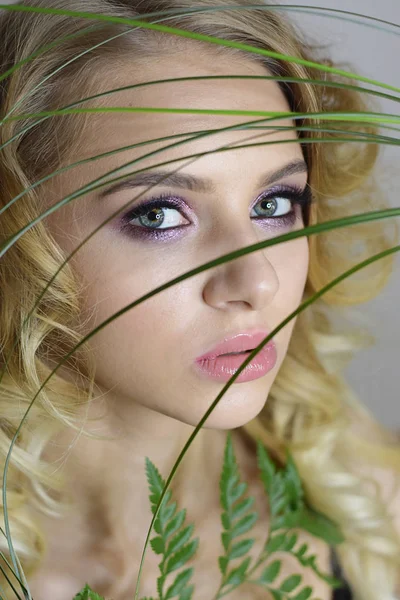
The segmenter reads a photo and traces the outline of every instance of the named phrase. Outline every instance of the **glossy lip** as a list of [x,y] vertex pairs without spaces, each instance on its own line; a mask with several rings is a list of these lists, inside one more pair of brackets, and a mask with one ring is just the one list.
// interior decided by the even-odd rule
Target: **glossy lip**
[[[238,334],[224,338],[222,342],[213,347],[210,351],[196,358],[196,362],[200,363],[206,360],[212,360],[221,355],[231,353],[242,353],[248,350],[253,350],[266,338],[269,333],[267,330],[254,329],[238,333]],[[271,339],[258,354],[260,354],[268,348],[268,346],[275,348],[275,344],[273,339]]]

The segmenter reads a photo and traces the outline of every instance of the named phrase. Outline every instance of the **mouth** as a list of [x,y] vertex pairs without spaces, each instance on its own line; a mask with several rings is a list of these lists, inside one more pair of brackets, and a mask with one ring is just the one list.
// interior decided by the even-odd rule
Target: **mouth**
[[[205,361],[209,362],[215,360],[219,357],[224,358],[238,356],[243,358],[253,351],[265,338],[268,333],[266,329],[257,330],[251,329],[250,330],[239,333],[230,337],[226,337],[219,343],[218,343],[206,353],[196,358],[197,363],[201,363]],[[266,347],[261,349],[260,356],[269,353],[274,345],[274,341],[270,340]],[[252,347],[245,348],[252,343]]]
[[[252,353],[256,347],[246,350],[241,350],[236,352],[218,353],[218,350],[226,350],[234,344],[220,344],[220,348],[217,347],[207,355],[204,355],[196,360],[196,369],[201,371],[202,375],[214,380],[221,381],[228,381],[244,361],[249,359],[248,355]],[[264,347],[258,353],[239,375],[234,383],[245,383],[262,377],[268,373],[275,365],[277,361],[277,349],[273,342]],[[240,342],[236,342],[236,347],[240,348]],[[241,344],[242,348],[248,344]]]

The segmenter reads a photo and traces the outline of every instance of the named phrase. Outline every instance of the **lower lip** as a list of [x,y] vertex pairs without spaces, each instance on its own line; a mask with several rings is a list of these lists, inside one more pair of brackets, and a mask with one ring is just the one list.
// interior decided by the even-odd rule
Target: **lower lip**
[[[219,356],[213,359],[204,359],[195,363],[198,368],[211,379],[228,382],[238,369],[248,357],[250,353],[242,353],[242,354],[226,356]],[[252,360],[239,375],[233,383],[243,383],[263,377],[274,367],[277,361],[277,354],[275,344],[267,344]]]

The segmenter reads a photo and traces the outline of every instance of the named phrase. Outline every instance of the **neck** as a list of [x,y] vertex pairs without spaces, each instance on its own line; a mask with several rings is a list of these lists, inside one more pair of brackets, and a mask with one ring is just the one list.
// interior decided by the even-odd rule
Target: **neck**
[[[89,417],[84,430],[107,439],[91,439],[70,429],[66,430],[47,446],[44,458],[50,462],[63,461],[62,470],[66,478],[66,490],[71,502],[75,523],[77,514],[81,516],[80,521],[91,535],[98,535],[102,544],[107,539],[113,546],[122,550],[134,547],[143,547],[152,518],[149,483],[146,476],[145,461],[146,456],[155,465],[164,481],[166,481],[177,459],[195,427],[144,407],[107,394],[106,415],[102,414],[99,406],[91,406]],[[219,507],[219,481],[222,465],[226,431],[202,428],[198,433],[182,461],[171,483],[172,501],[177,501],[177,511],[186,508],[191,517],[201,521],[211,506]],[[193,493],[198,488],[199,494]]]

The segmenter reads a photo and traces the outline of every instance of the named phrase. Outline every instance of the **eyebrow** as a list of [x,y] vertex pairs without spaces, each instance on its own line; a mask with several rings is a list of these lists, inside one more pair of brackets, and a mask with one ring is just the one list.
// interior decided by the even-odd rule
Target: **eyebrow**
[[[207,193],[216,193],[216,187],[211,179],[196,176],[182,173],[171,173],[165,170],[155,170],[153,171],[141,172],[136,174],[128,179],[119,182],[101,192],[98,198],[103,199],[111,195],[124,190],[144,186],[154,186],[158,185],[186,189],[194,192]],[[297,160],[291,162],[277,170],[262,175],[258,182],[258,187],[266,187],[279,180],[287,176],[308,171],[307,164],[302,160]]]

